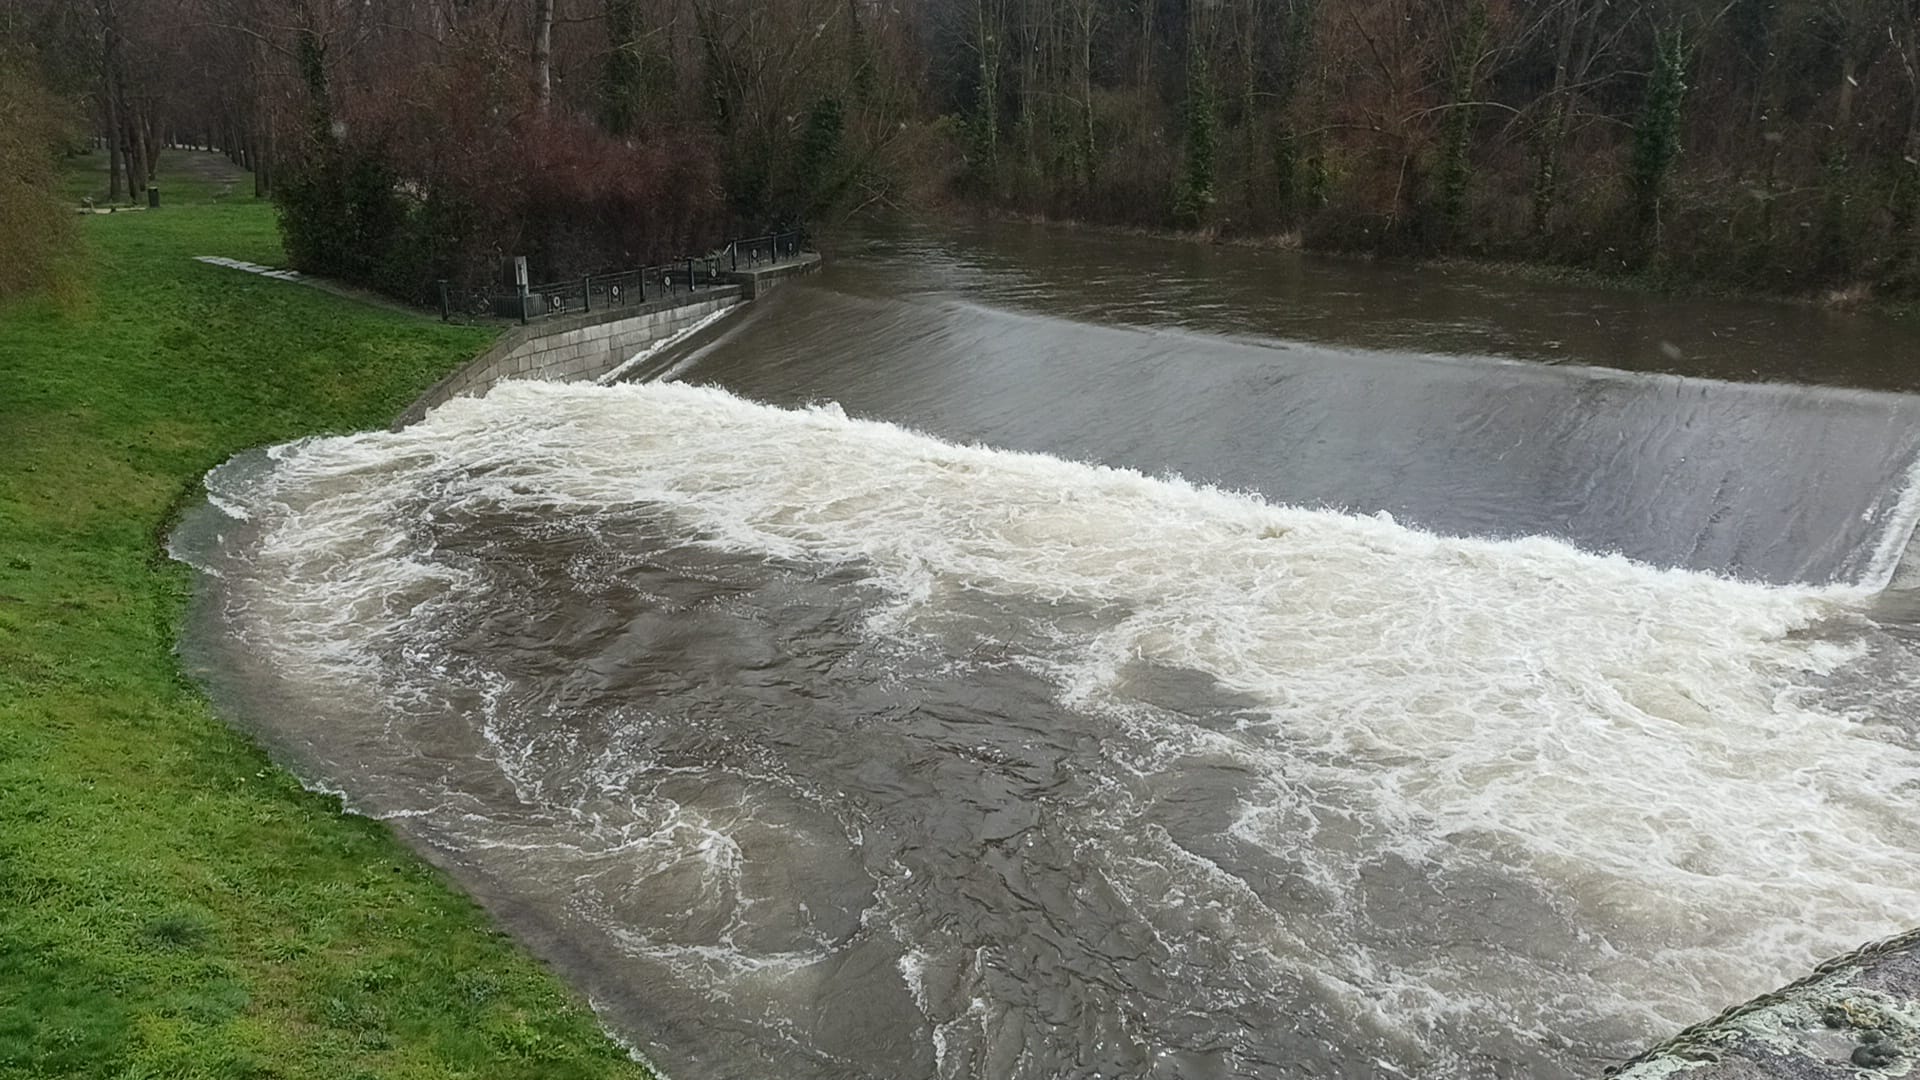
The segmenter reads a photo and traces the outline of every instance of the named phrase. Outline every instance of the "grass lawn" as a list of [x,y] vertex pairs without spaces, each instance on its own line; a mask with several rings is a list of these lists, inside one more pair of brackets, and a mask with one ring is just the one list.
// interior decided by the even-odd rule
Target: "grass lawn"
[[[249,742],[228,729],[178,671],[172,649],[190,578],[158,548],[171,516],[207,469],[241,449],[309,434],[379,427],[420,390],[482,347],[489,334],[352,303],[316,290],[191,261],[199,253],[282,262],[273,216],[244,177],[224,195],[219,161],[170,151],[160,173],[164,210],[82,218],[84,253],[76,296],[0,305],[0,894],[0,1077],[575,1078],[644,1076],[555,978],[491,926],[481,911],[374,822],[341,813],[334,799],[307,793]],[[78,161],[66,190],[77,197],[104,188],[99,160]]]

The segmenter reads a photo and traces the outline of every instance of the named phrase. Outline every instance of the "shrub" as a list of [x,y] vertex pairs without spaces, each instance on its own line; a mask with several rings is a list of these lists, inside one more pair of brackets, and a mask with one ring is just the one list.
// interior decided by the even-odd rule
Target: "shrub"
[[300,270],[344,279],[414,303],[431,303],[442,277],[464,291],[492,280],[503,256],[527,255],[537,280],[650,265],[711,248],[728,232],[713,150],[706,138],[667,130],[651,132],[644,140],[613,137],[581,118],[541,114],[502,59],[470,54],[434,74],[423,87],[369,86],[333,104],[338,122],[313,138],[275,190],[289,257]]

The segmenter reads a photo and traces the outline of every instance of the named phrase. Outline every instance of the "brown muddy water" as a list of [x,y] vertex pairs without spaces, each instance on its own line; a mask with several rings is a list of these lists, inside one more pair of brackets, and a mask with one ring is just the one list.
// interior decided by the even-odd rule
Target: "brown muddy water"
[[1764,305],[1664,301],[1476,276],[1014,227],[900,227],[841,241],[825,274],[777,292],[611,387],[511,383],[401,432],[307,440],[235,458],[209,476],[210,503],[175,536],[175,553],[206,571],[184,654],[226,710],[311,784],[394,824],[590,996],[608,1024],[676,1078],[1576,1077],[1920,914],[1920,666],[1903,555],[1914,527],[1920,400],[1905,394],[1920,334],[1897,322]]

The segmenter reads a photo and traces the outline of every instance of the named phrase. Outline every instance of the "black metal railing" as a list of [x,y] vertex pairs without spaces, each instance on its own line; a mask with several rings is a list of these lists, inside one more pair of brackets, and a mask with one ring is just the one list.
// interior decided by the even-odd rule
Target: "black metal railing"
[[773,265],[797,258],[810,247],[804,232],[792,231],[733,241],[712,254],[682,259],[672,263],[614,273],[588,275],[531,285],[520,291],[497,290],[472,296],[457,305],[443,282],[439,285],[442,319],[448,318],[457,307],[475,315],[487,307],[495,317],[514,318],[524,323],[534,319],[579,314],[639,305],[713,289],[730,283],[726,274]]
[[526,318],[579,314],[638,305],[712,289],[725,284],[717,256],[706,256],[635,270],[566,279],[529,286]]
[[731,270],[751,269],[758,266],[776,264],[799,256],[805,248],[806,238],[800,231],[792,231],[733,241],[720,254],[726,259]]

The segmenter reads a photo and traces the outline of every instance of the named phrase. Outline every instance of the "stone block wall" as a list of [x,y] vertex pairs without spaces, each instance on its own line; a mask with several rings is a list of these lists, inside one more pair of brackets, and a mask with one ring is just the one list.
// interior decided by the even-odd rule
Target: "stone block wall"
[[486,351],[429,389],[396,419],[395,430],[419,421],[433,408],[456,397],[481,395],[501,380],[522,379],[553,381],[585,381],[601,378],[644,349],[689,328],[709,316],[743,302],[743,288],[727,286],[687,297],[671,298],[640,306],[566,317],[508,330]]
[[497,372],[499,378],[526,378],[556,381],[596,380],[647,347],[682,331],[716,313],[742,302],[739,290],[730,288],[706,294],[706,298],[654,310],[639,312],[608,322],[592,322],[555,332],[551,325],[547,334],[528,341],[514,352],[510,369]]
[[793,277],[817,270],[820,256],[806,252],[798,258],[726,275],[732,284],[689,295],[665,298],[643,305],[544,320],[533,325],[510,328],[486,351],[430,388],[397,417],[392,428],[398,430],[423,419],[428,411],[456,397],[484,395],[491,386],[503,380],[587,381],[603,377],[651,345],[671,337],[724,310],[749,301]]

